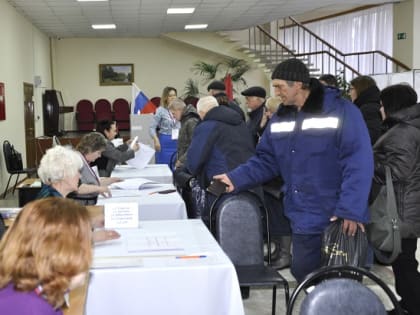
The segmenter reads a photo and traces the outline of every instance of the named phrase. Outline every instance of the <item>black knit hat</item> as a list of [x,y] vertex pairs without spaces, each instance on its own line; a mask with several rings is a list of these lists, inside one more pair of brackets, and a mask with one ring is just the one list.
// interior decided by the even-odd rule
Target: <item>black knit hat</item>
[[216,80],[212,82],[208,85],[207,90],[210,91],[211,89],[216,90],[220,90],[224,91],[226,89],[225,87],[225,83],[224,85],[223,81]]
[[240,93],[245,96],[254,96],[262,98],[265,98],[266,96],[266,92],[264,88],[258,86],[254,86],[247,89]]
[[272,74],[272,79],[279,79],[289,81],[297,81],[307,83],[310,81],[309,71],[303,62],[297,59],[289,59],[284,61],[277,65]]

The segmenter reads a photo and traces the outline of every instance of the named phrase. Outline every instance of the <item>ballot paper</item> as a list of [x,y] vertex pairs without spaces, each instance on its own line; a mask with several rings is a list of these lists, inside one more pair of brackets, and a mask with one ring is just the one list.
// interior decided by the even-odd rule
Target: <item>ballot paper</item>
[[134,167],[138,169],[142,169],[146,167],[146,166],[154,155],[155,154],[155,150],[149,146],[145,144],[139,142],[140,148],[139,150],[135,152],[135,157],[125,162],[129,165]]

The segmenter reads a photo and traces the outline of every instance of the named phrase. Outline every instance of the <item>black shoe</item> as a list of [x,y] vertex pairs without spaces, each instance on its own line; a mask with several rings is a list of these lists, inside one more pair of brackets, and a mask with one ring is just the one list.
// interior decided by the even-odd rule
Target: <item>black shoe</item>
[[290,267],[291,263],[291,255],[287,255],[283,254],[285,255],[280,255],[276,260],[272,260],[271,265],[271,267],[276,268],[274,269],[281,270]]
[[244,300],[249,298],[250,294],[250,287],[240,287],[240,288],[242,299],[244,299]]

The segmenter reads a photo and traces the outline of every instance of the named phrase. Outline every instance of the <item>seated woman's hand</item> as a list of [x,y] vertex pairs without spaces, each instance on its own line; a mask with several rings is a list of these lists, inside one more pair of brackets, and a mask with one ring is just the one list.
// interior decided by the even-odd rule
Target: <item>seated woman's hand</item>
[[99,214],[92,217],[91,218],[91,223],[94,228],[100,228],[104,227],[104,216],[103,214]]
[[98,186],[99,188],[99,192],[103,197],[107,198],[112,197],[112,196],[111,192],[107,186]]
[[95,230],[93,233],[93,239],[94,243],[106,241],[120,238],[120,234],[114,230],[110,230],[105,229],[101,230]]
[[117,177],[110,177],[109,180],[109,184],[115,183],[118,182],[124,181],[124,179]]

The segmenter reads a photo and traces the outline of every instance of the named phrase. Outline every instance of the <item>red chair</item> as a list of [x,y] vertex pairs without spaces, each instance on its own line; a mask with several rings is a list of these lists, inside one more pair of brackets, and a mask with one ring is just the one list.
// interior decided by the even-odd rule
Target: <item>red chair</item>
[[112,121],[113,119],[113,114],[111,108],[111,103],[106,99],[100,99],[95,102],[95,106],[96,122],[102,121],[104,120],[108,120]]
[[78,130],[83,131],[91,131],[95,129],[95,113],[93,109],[93,105],[91,101],[89,100],[83,99],[78,102],[76,106],[76,118],[77,126]]
[[156,107],[156,108],[160,106],[161,99],[162,98],[157,96],[150,99],[150,100]]
[[130,108],[129,104],[127,100],[123,98],[119,98],[114,100],[112,107],[114,113],[114,117],[117,124],[119,130],[130,130]]

